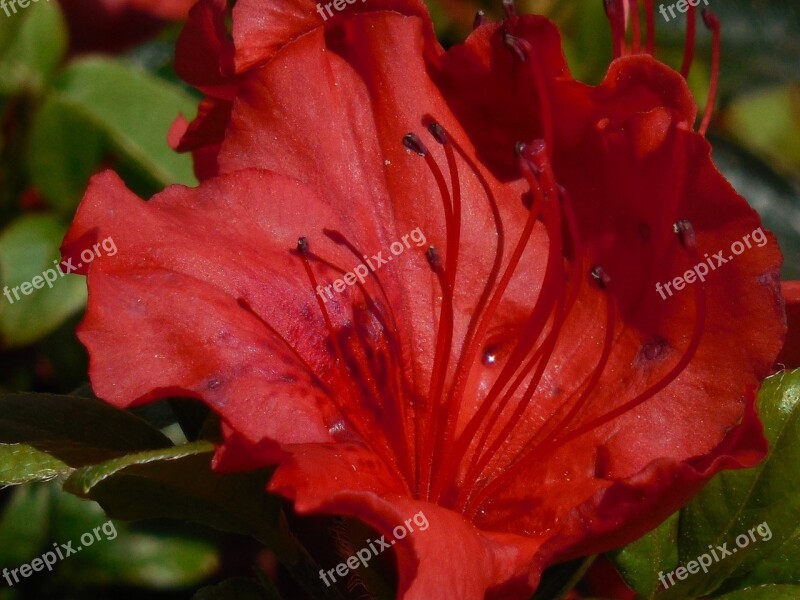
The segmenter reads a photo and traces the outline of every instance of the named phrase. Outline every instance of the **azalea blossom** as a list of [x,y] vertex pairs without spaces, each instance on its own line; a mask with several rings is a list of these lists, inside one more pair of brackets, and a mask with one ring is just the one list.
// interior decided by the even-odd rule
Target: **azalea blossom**
[[[698,110],[683,76],[655,59],[651,1],[645,27],[620,3],[608,2],[617,56],[596,88],[571,78],[555,25],[540,16],[518,15],[508,2],[506,19],[496,24],[480,18],[467,41],[446,51],[437,42],[425,7],[415,0],[358,1],[324,22],[312,0],[239,0],[233,10],[232,40],[225,29],[226,7],[222,0],[200,0],[178,44],[178,73],[206,94],[195,121],[178,120],[169,137],[177,149],[194,152],[199,187],[172,186],[145,203],[111,171],[94,176],[62,248],[66,259],[94,240],[112,237],[120,251],[112,260],[100,257],[88,267],[89,307],[78,334],[91,355],[90,377],[97,396],[122,408],[175,396],[197,397],[220,415],[225,433],[214,463],[223,471],[278,465],[268,489],[291,500],[297,513],[355,516],[384,535],[422,511],[430,527],[395,544],[400,598],[528,598],[547,565],[615,548],[644,534],[680,507],[720,470],[754,465],[767,448],[754,404],[756,386],[771,371],[786,331],[779,279],[781,256],[773,237],[680,294],[663,301],[655,289],[761,225],[759,217],[714,168],[706,139],[711,103],[695,131]],[[418,227],[427,246],[410,248],[324,302],[317,292]],[[713,30],[718,64],[719,22],[709,13],[705,23]]]

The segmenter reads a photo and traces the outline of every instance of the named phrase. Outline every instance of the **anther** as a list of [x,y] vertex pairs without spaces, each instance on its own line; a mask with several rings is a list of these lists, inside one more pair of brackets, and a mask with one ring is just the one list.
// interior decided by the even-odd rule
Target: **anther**
[[487,23],[486,13],[482,10],[478,10],[476,14],[473,21],[473,30],[477,29]]
[[696,249],[696,237],[694,229],[691,223],[687,220],[679,220],[674,224],[673,229],[677,235],[682,246],[686,249]]
[[719,19],[714,12],[708,9],[703,9],[702,14],[703,20],[705,25],[708,29],[713,31],[714,29],[719,27],[720,23]]
[[515,4],[515,0],[503,0],[503,7],[507,18],[511,18],[517,16],[517,12]]
[[503,41],[506,46],[511,49],[519,61],[526,62],[528,58],[528,54],[525,45],[524,40],[507,33],[503,33]]
[[434,246],[430,246],[425,254],[429,264],[432,270],[435,271],[440,270],[442,265],[441,256],[438,251]]
[[437,122],[434,121],[429,124],[427,128],[429,132],[439,144],[444,145],[449,142],[447,134],[442,126]]
[[403,139],[403,144],[406,148],[422,157],[428,156],[428,150],[418,136],[413,133],[408,133]]
[[591,269],[590,274],[600,289],[606,289],[612,280],[601,266],[596,266]]
[[309,245],[307,237],[303,236],[298,239],[297,244],[297,251],[303,255],[308,255],[309,251]]

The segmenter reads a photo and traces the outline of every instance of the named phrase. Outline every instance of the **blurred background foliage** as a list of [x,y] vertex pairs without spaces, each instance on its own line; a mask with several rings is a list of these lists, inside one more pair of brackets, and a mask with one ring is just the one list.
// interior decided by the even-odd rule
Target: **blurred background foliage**
[[[62,238],[92,173],[113,167],[136,193],[146,198],[172,183],[195,184],[190,157],[172,152],[165,137],[177,114],[193,118],[199,96],[175,76],[171,56],[181,25],[139,14],[109,15],[107,0],[81,0],[95,12],[72,12],[75,2],[38,2],[7,17],[0,11],[0,288],[18,286],[53,265]],[[768,228],[777,235],[785,255],[784,279],[800,278],[800,7],[785,0],[710,0],[722,23],[723,56],[718,106],[709,135],[718,165],[735,187],[760,212]],[[117,522],[118,538],[58,564],[53,574],[41,574],[12,589],[0,584],[0,600],[19,598],[191,598],[193,588],[250,572],[237,565],[270,560],[257,547],[232,534],[156,521],[137,527]],[[0,295],[0,393],[25,391],[70,393],[87,381],[87,356],[73,334],[86,300],[84,278],[68,276],[12,305]],[[40,554],[53,543],[73,539],[106,520],[97,504],[65,494],[51,482],[6,489],[0,495],[0,566],[16,566]],[[561,27],[565,54],[576,78],[593,84],[602,80],[611,55],[611,39],[601,0],[519,0],[518,11],[550,15]],[[501,0],[432,0],[428,1],[443,43],[449,47],[468,35],[476,10],[483,9],[492,18],[502,17]],[[685,18],[666,23],[656,14],[658,58],[679,67],[683,52]],[[696,59],[689,81],[703,111],[710,75],[710,34],[699,21]],[[202,597],[214,597],[213,588]]]

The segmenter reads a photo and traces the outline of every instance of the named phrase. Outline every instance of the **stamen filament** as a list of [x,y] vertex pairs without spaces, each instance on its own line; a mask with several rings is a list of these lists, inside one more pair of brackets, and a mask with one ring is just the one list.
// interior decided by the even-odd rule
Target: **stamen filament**
[[708,98],[703,119],[698,131],[701,135],[705,136],[709,127],[715,103],[719,81],[720,67],[721,43],[721,32],[720,21],[714,13],[708,10],[703,10],[703,19],[705,24],[712,32],[712,72]]

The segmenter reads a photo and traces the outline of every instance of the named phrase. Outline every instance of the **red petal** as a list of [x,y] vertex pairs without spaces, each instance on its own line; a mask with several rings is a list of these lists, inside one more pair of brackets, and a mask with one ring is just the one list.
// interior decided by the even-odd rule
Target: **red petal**
[[[386,11],[405,15],[421,17],[425,22],[428,30],[432,35],[432,27],[424,3],[419,0],[369,0],[369,2],[353,0],[346,3],[343,11],[333,11],[335,15],[326,19],[318,11],[318,3],[313,0],[239,0],[234,10],[234,22],[233,35],[236,47],[236,70],[240,73],[273,58],[283,47],[326,24],[333,24],[336,18],[340,14],[349,18],[361,13],[382,12]],[[330,3],[322,2],[323,12],[325,5]]]
[[[479,530],[461,515],[433,504],[412,499],[392,481],[392,477],[371,454],[358,446],[313,444],[286,448],[291,455],[276,472],[269,486],[271,490],[292,499],[298,513],[325,513],[355,516],[383,534],[388,544],[394,537],[393,530],[406,538],[394,545],[397,557],[399,580],[398,598],[405,600],[428,600],[432,598],[449,598],[463,600],[488,597],[509,600],[529,598],[538,581],[542,566],[536,562],[536,553],[542,541],[511,534],[498,534]],[[400,532],[405,529],[416,526],[413,533]]]

